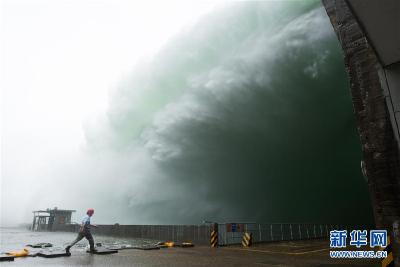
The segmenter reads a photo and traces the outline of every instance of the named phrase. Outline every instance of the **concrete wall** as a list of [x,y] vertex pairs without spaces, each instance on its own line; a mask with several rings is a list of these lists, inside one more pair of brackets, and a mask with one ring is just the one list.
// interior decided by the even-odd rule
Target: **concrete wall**
[[379,75],[382,68],[374,51],[353,14],[344,0],[323,0],[326,9],[344,52],[344,58],[346,69],[349,74],[354,111],[363,152],[366,172],[377,227],[391,230],[393,222],[400,219],[400,165],[399,150],[396,135],[397,130],[392,125],[386,94],[381,83]]
[[384,94],[388,108],[393,129],[395,130],[394,133],[400,151],[400,62],[391,65],[390,66],[384,67],[379,70],[379,75],[380,79],[384,92]]
[[[376,20],[383,22],[390,13],[380,12],[378,7],[383,6],[390,9],[397,10],[400,1],[386,1],[383,5],[380,1],[322,0],[324,5],[343,50],[345,65],[349,77],[354,111],[363,152],[364,170],[368,183],[377,228],[387,229],[393,240],[397,240],[393,245],[393,254],[398,265],[400,262],[400,237],[393,228],[400,220],[400,145],[399,141],[400,103],[400,68],[395,53],[380,52],[391,57],[382,60],[374,46],[370,41],[373,34],[368,37],[368,20]],[[375,38],[375,47],[380,47],[378,42],[388,42],[400,44],[397,40],[399,34],[385,38]],[[398,11],[394,19],[379,29],[383,33],[392,28],[398,27]],[[356,7],[363,7],[356,11],[360,14],[369,14],[363,17],[357,17],[355,11]],[[380,32],[375,27],[373,32]],[[389,65],[384,62],[389,61]]]

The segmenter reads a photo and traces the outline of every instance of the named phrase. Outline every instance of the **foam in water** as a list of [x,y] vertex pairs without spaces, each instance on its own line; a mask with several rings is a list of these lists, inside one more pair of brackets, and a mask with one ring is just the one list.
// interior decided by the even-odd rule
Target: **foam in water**
[[[151,62],[137,66],[129,79],[122,81],[118,89],[113,92],[109,110],[102,119],[86,126],[87,154],[80,161],[80,170],[71,176],[87,178],[79,180],[80,187],[71,186],[71,204],[95,203],[99,208],[97,214],[102,221],[133,223],[199,223],[204,219],[221,221],[294,222],[365,222],[372,219],[366,185],[359,169],[361,154],[353,117],[347,79],[343,64],[341,51],[325,11],[318,2],[287,2],[254,2],[236,3],[205,17],[195,26],[172,39]],[[85,201],[72,200],[81,196],[85,191]],[[90,187],[96,180],[96,188]]]

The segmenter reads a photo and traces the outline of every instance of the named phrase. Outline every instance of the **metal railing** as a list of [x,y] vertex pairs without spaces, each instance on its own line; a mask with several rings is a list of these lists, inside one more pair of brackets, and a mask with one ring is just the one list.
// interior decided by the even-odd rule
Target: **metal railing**
[[[240,244],[242,240],[244,232],[252,233],[252,243],[280,241],[301,240],[324,238],[328,238],[331,230],[346,230],[349,232],[356,229],[365,230],[370,230],[372,226],[352,226],[324,224],[283,223],[266,223],[262,224],[256,223],[218,223],[218,245],[222,246],[227,245]],[[95,234],[110,236],[151,239],[162,241],[173,241],[178,242],[191,241],[197,244],[210,245],[211,235],[211,223],[199,225],[99,225],[91,231]],[[68,225],[60,226],[55,230],[60,231],[67,231],[78,232],[79,225],[70,224]]]
[[275,223],[267,224],[249,223],[235,224],[237,228],[241,230],[232,231],[232,224],[224,223],[222,224],[218,224],[219,238],[219,245],[223,245],[240,244],[242,240],[243,234],[245,232],[252,233],[252,238],[254,243],[261,242],[283,241],[316,239],[321,238],[328,238],[331,230],[346,230],[349,232],[355,229],[370,229],[372,226],[358,226],[323,224],[286,223]]
[[[98,225],[98,227],[91,230],[93,234],[118,237],[120,237],[150,239],[160,241],[172,241],[176,242],[191,241],[197,244],[210,245],[210,237],[211,231],[209,225],[122,225],[116,224],[114,225]],[[71,224],[58,227],[56,230],[61,231],[77,232],[79,227],[80,226]]]

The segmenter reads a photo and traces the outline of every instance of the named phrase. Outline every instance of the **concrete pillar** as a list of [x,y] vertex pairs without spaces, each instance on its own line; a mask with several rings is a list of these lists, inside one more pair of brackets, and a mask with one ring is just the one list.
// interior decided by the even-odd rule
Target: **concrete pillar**
[[[376,227],[380,229],[387,229],[393,239],[393,224],[400,219],[400,167],[399,146],[396,136],[397,129],[393,128],[385,94],[379,76],[382,71],[382,66],[378,60],[377,56],[357,20],[345,0],[322,0],[343,50],[345,66],[350,80],[350,87],[355,115],[363,153],[363,172],[367,177],[373,209]],[[400,253],[398,246],[394,255],[398,262]]]
[[396,253],[397,251],[397,255],[398,256],[394,255],[395,261],[395,266],[400,266],[400,258],[398,255],[400,254],[398,254],[400,250],[400,221],[395,221],[393,224],[393,235],[392,242],[393,252]]

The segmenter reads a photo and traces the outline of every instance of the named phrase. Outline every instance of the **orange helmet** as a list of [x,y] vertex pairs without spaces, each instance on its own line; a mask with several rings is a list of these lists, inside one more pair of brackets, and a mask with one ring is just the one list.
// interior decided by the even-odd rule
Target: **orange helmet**
[[94,213],[94,209],[93,208],[89,208],[87,211],[87,215],[93,215]]

